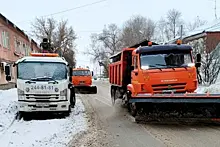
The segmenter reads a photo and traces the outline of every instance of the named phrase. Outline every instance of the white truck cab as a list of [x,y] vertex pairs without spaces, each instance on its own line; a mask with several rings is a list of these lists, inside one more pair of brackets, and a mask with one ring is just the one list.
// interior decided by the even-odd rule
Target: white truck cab
[[[15,62],[14,66],[16,66],[17,72],[17,78],[16,82],[17,92],[18,96],[19,112],[38,112],[43,111],[62,112],[65,114],[69,115],[71,108],[71,104],[75,106],[75,94],[72,89],[71,78],[72,78],[69,66],[67,61],[62,57],[58,57],[58,54],[50,53],[31,53],[31,56],[27,56],[22,58]],[[10,81],[11,80],[9,68],[6,67],[5,74],[6,72],[6,80]]]

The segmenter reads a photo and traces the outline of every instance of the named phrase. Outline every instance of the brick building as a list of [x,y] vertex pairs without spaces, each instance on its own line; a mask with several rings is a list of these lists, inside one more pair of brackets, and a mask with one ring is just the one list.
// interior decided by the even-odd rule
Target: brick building
[[4,67],[7,64],[11,65],[12,75],[12,83],[15,82],[16,75],[16,71],[15,70],[12,66],[12,64],[20,58],[24,56],[26,56],[30,54],[30,52],[39,52],[40,50],[40,48],[34,40],[28,37],[25,33],[9,20],[0,13],[0,88],[5,85],[9,85],[9,83],[5,80]]

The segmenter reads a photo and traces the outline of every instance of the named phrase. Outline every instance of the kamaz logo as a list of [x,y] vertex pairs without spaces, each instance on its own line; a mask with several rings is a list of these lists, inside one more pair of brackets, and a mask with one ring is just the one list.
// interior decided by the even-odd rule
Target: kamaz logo
[[176,82],[178,80],[176,79],[173,79],[169,80],[161,80],[161,82]]
[[168,85],[168,89],[171,89],[173,87],[170,85]]

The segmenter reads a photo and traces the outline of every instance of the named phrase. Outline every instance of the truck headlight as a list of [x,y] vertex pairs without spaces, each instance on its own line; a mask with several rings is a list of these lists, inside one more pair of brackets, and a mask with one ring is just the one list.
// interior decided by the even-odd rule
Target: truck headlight
[[24,95],[24,91],[19,89],[17,89],[18,96],[19,95]]
[[60,91],[60,96],[67,96],[67,89],[62,90],[64,91]]

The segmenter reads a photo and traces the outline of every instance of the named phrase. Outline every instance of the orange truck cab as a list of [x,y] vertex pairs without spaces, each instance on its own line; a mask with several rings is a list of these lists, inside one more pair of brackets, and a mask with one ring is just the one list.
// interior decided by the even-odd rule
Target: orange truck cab
[[[120,52],[110,58],[112,61],[109,66],[109,81],[111,85],[111,98],[114,105],[116,99],[122,99],[123,104],[127,105],[129,110],[134,117],[141,111],[145,110],[150,113],[150,108],[155,108],[154,105],[160,105],[160,108],[164,107],[169,108],[173,106],[174,109],[179,106],[177,104],[183,105],[190,104],[191,108],[195,108],[199,105],[207,106],[210,104],[220,104],[220,94],[196,94],[195,91],[198,85],[197,82],[197,74],[196,70],[201,64],[201,55],[197,53],[197,59],[195,64],[192,54],[192,47],[188,45],[182,44],[178,39],[177,44],[156,45],[152,45],[152,42],[148,42],[148,45],[142,46],[135,48],[125,48]],[[198,104],[195,106],[191,104]]]
[[76,92],[80,92],[81,93],[83,92],[92,93],[96,94],[97,92],[97,88],[96,86],[92,86],[92,80],[93,72],[86,68],[81,68],[81,67],[79,68],[73,68],[72,73],[72,82],[75,88]]

